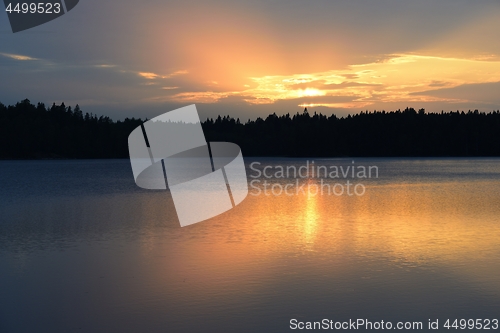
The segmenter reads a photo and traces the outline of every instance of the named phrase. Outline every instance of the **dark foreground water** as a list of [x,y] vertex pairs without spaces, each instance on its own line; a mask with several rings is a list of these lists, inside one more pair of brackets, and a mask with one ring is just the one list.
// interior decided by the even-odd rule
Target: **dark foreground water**
[[[167,191],[146,191],[135,186],[128,160],[68,161],[0,161],[0,332],[289,332],[291,319],[304,322],[326,319],[336,322],[364,319],[374,322],[422,322],[425,330],[429,320],[439,319],[440,331],[458,331],[442,329],[446,319],[500,319],[500,159],[355,159],[356,165],[377,165],[380,178],[353,180],[366,186],[364,195],[312,195],[300,192],[292,195],[256,195],[256,189],[236,208],[213,219],[181,229],[171,199]],[[290,165],[303,166],[306,160],[257,159],[264,166]],[[325,165],[352,165],[352,160],[316,161]],[[270,179],[276,190],[296,180]],[[300,179],[308,185],[321,183],[319,178]],[[328,179],[329,184],[345,183],[344,179]],[[248,176],[258,176],[256,171],[248,169]]]

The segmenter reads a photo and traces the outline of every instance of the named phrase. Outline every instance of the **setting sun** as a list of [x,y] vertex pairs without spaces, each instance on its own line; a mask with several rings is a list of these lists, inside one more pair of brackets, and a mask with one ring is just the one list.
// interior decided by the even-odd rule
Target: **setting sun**
[[318,90],[319,89],[309,88],[305,88],[307,89],[295,91],[297,92],[297,97],[312,96],[323,96],[327,93],[326,92]]

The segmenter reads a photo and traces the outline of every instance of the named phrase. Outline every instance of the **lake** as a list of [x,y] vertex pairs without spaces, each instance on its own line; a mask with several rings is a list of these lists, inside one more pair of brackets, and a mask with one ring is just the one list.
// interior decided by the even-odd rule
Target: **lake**
[[[234,209],[207,221],[181,228],[169,192],[144,190],[135,186],[129,160],[0,161],[0,332],[289,332],[293,323],[329,320],[340,322],[361,319],[373,322],[422,322],[426,332],[429,320],[438,321],[442,332],[446,319],[500,319],[500,158],[354,159],[313,160],[319,166],[377,166],[378,177],[357,178],[358,194],[311,193],[291,190],[289,195],[278,190],[297,179],[276,177],[277,166],[303,166],[307,159],[245,158],[249,182],[255,181],[247,198]],[[318,186],[322,179],[309,177],[299,179],[301,184]],[[259,192],[265,179],[274,185],[274,193]],[[325,184],[345,183],[345,179],[327,178]],[[269,178],[261,173],[267,165]]]

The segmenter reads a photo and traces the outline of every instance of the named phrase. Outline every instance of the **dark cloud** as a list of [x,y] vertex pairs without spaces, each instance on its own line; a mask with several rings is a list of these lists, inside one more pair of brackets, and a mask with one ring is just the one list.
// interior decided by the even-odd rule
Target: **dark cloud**
[[496,105],[497,109],[500,104],[500,82],[493,82],[491,83],[466,84],[451,88],[444,88],[413,93],[410,95],[420,95],[461,100],[466,100],[477,105],[486,104]]
[[443,87],[447,85],[447,83],[443,81],[433,81],[428,85],[431,87]]
[[288,86],[291,89],[305,89],[309,88],[322,89],[333,90],[338,89],[342,89],[348,87],[352,87],[371,86],[371,87],[382,86],[379,84],[375,84],[361,83],[349,81],[345,81],[341,83],[328,83],[324,80],[316,80],[309,82],[296,84]]
[[363,86],[372,87],[380,87],[383,85],[379,84],[360,83],[358,82],[346,81],[339,84],[325,84],[324,87],[326,89],[344,88],[349,87],[365,87]]

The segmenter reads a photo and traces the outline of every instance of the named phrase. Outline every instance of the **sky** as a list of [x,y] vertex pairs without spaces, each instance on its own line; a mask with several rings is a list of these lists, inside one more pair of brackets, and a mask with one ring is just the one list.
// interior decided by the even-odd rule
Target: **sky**
[[74,9],[56,20],[22,32],[12,33],[6,13],[0,11],[0,102],[8,105],[27,98],[33,102],[79,104],[83,111],[111,117],[116,120],[131,117],[149,118],[179,107],[196,104],[201,118],[229,115],[244,120],[264,117],[273,112],[280,114],[302,112],[305,106],[311,112],[343,116],[363,111],[403,109],[407,107],[424,108],[429,112],[476,109],[486,112],[500,109],[500,41],[498,37],[500,14],[500,1],[440,0],[379,0],[375,1],[295,0],[220,0],[140,1],[82,0]]

